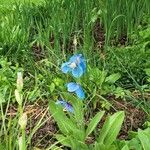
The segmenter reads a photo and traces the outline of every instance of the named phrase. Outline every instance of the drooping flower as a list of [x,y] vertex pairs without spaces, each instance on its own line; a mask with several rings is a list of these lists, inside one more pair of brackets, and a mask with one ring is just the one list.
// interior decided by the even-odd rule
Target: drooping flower
[[76,93],[76,94],[78,98],[83,100],[85,98],[85,94],[81,86],[78,84],[74,82],[71,82],[67,84],[67,89],[69,92],[73,92]]
[[60,105],[64,108],[64,111],[67,111],[73,113],[74,111],[74,110],[71,104],[61,99],[59,100],[57,100],[55,104]]
[[62,64],[61,69],[63,73],[66,73],[71,72],[73,76],[77,78],[81,77],[86,70],[86,66],[85,59],[84,59],[82,54],[77,54],[75,55],[74,55],[70,58],[68,62]]

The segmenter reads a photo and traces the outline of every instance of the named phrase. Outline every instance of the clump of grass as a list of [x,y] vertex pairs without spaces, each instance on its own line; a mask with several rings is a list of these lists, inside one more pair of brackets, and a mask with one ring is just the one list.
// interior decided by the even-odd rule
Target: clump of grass
[[150,11],[150,3],[146,0],[131,1],[129,0],[99,1],[97,0],[93,2],[89,0],[85,1],[75,1],[71,0],[61,1],[55,1],[53,0],[49,2],[47,0],[37,6],[31,3],[14,3],[13,7],[8,7],[9,13],[4,13],[5,11],[3,8],[3,14],[0,19],[2,23],[1,24],[2,29],[0,33],[1,40],[0,43],[1,51],[0,49],[0,54],[5,55],[12,57],[14,61],[27,60],[34,60],[34,51],[38,49],[39,54],[43,56],[40,58],[46,57],[50,59],[56,63],[58,59],[66,58],[66,53],[71,53],[74,51],[73,44],[73,38],[76,37],[77,41],[77,49],[83,52],[89,59],[91,55],[95,55],[93,49],[95,49],[94,43],[95,41],[93,34],[92,34],[94,26],[96,22],[100,22],[100,23],[104,30],[105,38],[105,49],[110,43],[110,39],[114,38],[119,39],[122,35],[127,35],[127,39],[130,39],[130,35],[137,30],[138,25],[142,22],[143,15],[149,15]]

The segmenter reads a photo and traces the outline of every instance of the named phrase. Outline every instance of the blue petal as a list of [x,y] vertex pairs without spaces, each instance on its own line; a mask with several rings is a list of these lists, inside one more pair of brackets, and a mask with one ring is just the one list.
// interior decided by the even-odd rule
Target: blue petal
[[66,102],[63,100],[58,100],[54,103],[58,105],[66,106]]
[[85,98],[85,94],[82,88],[80,87],[74,92],[76,93],[78,98],[83,99]]
[[67,103],[65,107],[65,109],[69,112],[73,113],[74,111],[74,110],[71,104]]
[[54,104],[60,105],[67,111],[73,113],[74,111],[74,110],[71,104],[63,100],[59,100]]
[[81,56],[82,58],[82,54],[76,54],[72,56],[69,60],[69,62],[76,62],[78,57],[80,59]]
[[71,69],[69,66],[70,63],[68,62],[64,63],[63,63],[61,67],[62,72],[65,73],[69,72]]
[[73,69],[72,70],[72,75],[77,78],[81,77],[83,73],[83,71],[82,67],[79,65]]
[[67,89],[69,92],[73,92],[77,90],[79,87],[79,85],[73,82],[71,82],[67,84]]
[[85,60],[82,60],[78,66],[80,66],[83,70],[83,74],[86,70],[86,65]]

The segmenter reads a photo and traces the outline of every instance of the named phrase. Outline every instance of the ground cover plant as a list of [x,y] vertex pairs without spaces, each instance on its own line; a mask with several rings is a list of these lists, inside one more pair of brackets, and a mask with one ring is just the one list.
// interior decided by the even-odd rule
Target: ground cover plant
[[149,0],[92,0],[80,0],[76,1],[70,0],[29,0],[7,1],[2,0],[0,3],[0,150],[24,150],[28,149],[65,150],[100,150],[150,150],[150,100],[149,96],[150,88],[150,29],[150,4]]

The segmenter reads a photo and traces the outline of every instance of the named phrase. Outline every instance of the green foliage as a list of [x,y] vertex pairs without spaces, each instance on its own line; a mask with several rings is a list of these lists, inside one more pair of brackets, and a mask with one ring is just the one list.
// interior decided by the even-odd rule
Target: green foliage
[[122,112],[118,112],[113,115],[108,117],[105,122],[100,132],[93,136],[98,137],[95,142],[96,143],[90,144],[86,144],[86,140],[91,134],[95,130],[97,125],[100,121],[104,114],[104,111],[98,112],[90,121],[87,125],[83,118],[84,114],[83,109],[83,104],[81,100],[76,99],[68,94],[64,96],[70,98],[71,103],[72,101],[73,108],[75,108],[74,114],[67,114],[62,110],[61,106],[59,107],[53,102],[51,101],[49,105],[49,109],[52,115],[57,123],[60,130],[60,134],[56,134],[56,138],[59,142],[65,146],[69,147],[73,150],[78,149],[79,147],[86,150],[93,149],[93,150],[98,148],[103,149],[109,149],[110,147],[114,147],[115,149],[115,145],[113,145],[114,140],[115,141],[118,134],[121,128],[121,126],[123,122],[124,117],[124,113]]
[[105,1],[101,0],[100,2],[99,0],[100,11],[101,9],[100,18],[101,19],[104,26],[104,27],[106,35],[105,43],[107,47],[109,43],[111,38],[113,37],[114,38],[115,36],[120,37],[123,35],[128,35],[129,39],[134,30],[136,32],[138,24],[139,26],[141,21],[142,23],[143,17],[144,15],[150,13],[150,3],[146,0],[142,1],[143,5],[141,7],[141,1],[139,0],[132,0],[134,1],[126,0],[116,0],[110,1],[112,0],[107,0]]
[[110,47],[107,49],[105,63],[105,67],[108,71],[109,69],[109,73],[119,72],[121,75],[121,80],[118,81],[124,85],[122,86],[128,87],[126,88],[136,86],[135,81],[140,85],[142,85],[146,82],[145,77],[146,76],[145,69],[149,68],[150,62],[149,63],[150,57],[149,48],[150,50],[149,41],[150,41],[149,34],[149,25],[145,25],[147,26],[139,28],[138,29],[137,33],[132,35],[133,36],[132,39],[134,41],[133,43],[126,46],[118,47]]
[[0,61],[0,83],[2,87],[6,87],[4,86],[10,87],[14,85],[16,74],[18,67],[19,66],[13,66],[10,61],[9,63],[6,58],[4,59],[5,58],[1,58]]
[[150,69],[148,68],[146,69],[145,70],[146,74],[148,77],[147,81],[150,82]]
[[102,143],[106,145],[111,145],[113,143],[117,136],[121,128],[121,126],[123,122],[124,116],[124,112],[119,112],[115,114],[114,115],[109,117],[105,122],[103,127],[100,132],[100,137],[99,135],[98,142],[101,143]]
[[96,68],[89,68],[89,69],[86,76],[85,77],[86,82],[88,85],[89,90],[92,91],[89,93],[92,93],[93,89],[95,89],[100,90],[98,91],[102,94],[100,95],[104,95],[110,93],[114,91],[116,87],[115,86],[116,81],[120,79],[121,77],[119,73],[114,73],[110,75],[108,75],[107,71],[103,70],[102,71],[99,69],[95,67]]
[[89,134],[90,135],[91,132],[95,129],[97,125],[100,121],[104,114],[103,110],[102,112],[97,113],[92,119],[89,124],[86,130],[86,138]]
[[121,141],[118,140],[118,142],[117,140],[115,144],[118,149],[119,150],[121,149],[122,150],[126,149],[129,150],[127,149],[131,150],[129,149],[142,150],[149,150],[149,147],[150,149],[148,142],[149,144],[150,136],[150,128],[148,128],[144,130],[139,129],[137,132],[130,132],[129,135],[130,140],[123,141],[119,140]]
[[[101,0],[89,1],[91,0],[81,1],[82,0],[76,1],[70,0],[60,1],[50,0],[52,1],[44,0],[46,1],[41,0],[41,5],[34,5],[40,3],[40,0],[30,0],[32,1],[25,0],[23,3],[21,0],[17,3],[12,4],[13,7],[9,7],[8,1],[2,2],[0,7],[2,8],[0,12],[2,14],[0,18],[1,22],[0,27],[1,27],[0,36],[0,55],[6,55],[13,59],[13,61],[20,61],[24,62],[28,59],[28,63],[32,64],[35,57],[42,58],[50,58],[51,61],[55,63],[57,62],[58,58],[65,58],[65,54],[76,48],[83,52],[89,59],[94,53],[93,49],[95,49],[94,42],[95,44],[94,28],[97,23],[104,28],[105,36],[105,43],[106,47],[108,46],[112,37],[116,37],[118,38],[124,35],[128,35],[129,38],[132,32],[137,30],[137,26],[143,21],[143,17],[145,14],[149,15],[150,11],[150,4],[145,0],[140,1],[120,0],[115,0],[113,1],[109,0],[105,1]],[[76,37],[77,43],[77,47],[73,43],[73,38]],[[91,60],[92,63],[96,61],[95,59]],[[31,4],[34,1],[35,4]],[[95,42],[101,42],[100,40]],[[123,3],[125,5],[120,5]]]
[[17,72],[19,69],[18,65],[15,66],[10,63],[12,62],[7,62],[9,61],[5,58],[4,60],[4,58],[0,58],[0,86],[1,84],[0,89],[0,103],[5,102],[7,102],[6,97],[8,97],[10,91],[14,89],[16,80],[16,76]]
[[149,135],[150,132],[147,133],[142,131],[142,130],[139,129],[138,132],[138,137],[140,140],[141,144],[143,148],[143,150],[149,150],[150,148],[150,144],[149,146],[150,140],[150,133]]

